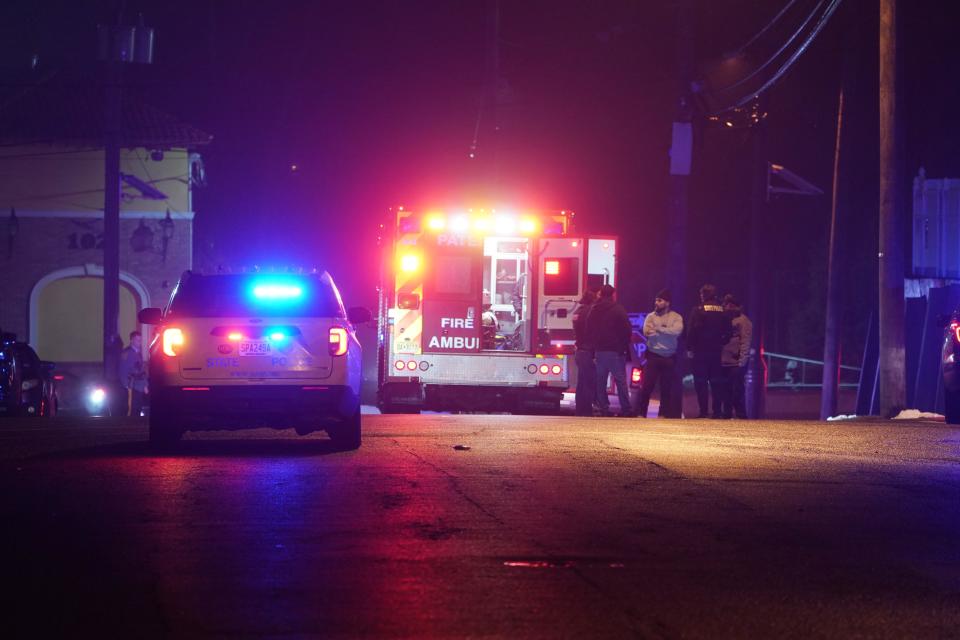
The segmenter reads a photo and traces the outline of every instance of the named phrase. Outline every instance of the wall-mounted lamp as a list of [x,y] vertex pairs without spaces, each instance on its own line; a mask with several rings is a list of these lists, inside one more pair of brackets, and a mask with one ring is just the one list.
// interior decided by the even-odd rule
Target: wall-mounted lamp
[[163,260],[165,261],[167,253],[169,241],[173,238],[175,229],[174,228],[174,223],[169,209],[167,209],[165,218],[160,223],[162,235],[162,250]]

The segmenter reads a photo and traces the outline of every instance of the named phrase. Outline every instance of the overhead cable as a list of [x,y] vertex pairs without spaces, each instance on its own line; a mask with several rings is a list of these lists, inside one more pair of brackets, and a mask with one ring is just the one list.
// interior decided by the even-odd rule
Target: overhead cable
[[741,53],[749,47],[766,33],[796,2],[798,0],[789,0],[789,1],[780,12],[775,15],[763,28],[748,41],[737,50],[737,53]]
[[744,106],[761,95],[781,79],[784,75],[807,49],[829,20],[842,0],[832,0],[815,27],[798,48],[781,66],[773,76],[757,89],[735,103],[716,111],[711,115],[715,115]]
[[782,54],[806,29],[811,21],[827,0],[820,0],[811,12],[789,38],[771,57],[745,77],[732,84],[717,90],[718,93],[732,90],[744,84],[753,78],[779,58]]

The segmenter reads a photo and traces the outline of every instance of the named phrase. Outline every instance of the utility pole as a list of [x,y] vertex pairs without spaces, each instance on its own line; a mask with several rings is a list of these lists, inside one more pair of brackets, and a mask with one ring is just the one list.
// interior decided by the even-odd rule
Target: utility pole
[[839,263],[840,257],[840,245],[838,215],[838,199],[844,102],[844,89],[842,85],[839,94],[835,146],[831,208],[827,285],[827,295],[821,399],[820,420],[824,420],[837,414],[837,397],[840,371],[839,342],[841,307],[841,284]]
[[880,414],[884,417],[904,408],[906,400],[905,367],[905,319],[904,282],[905,264],[901,207],[902,172],[900,168],[901,132],[897,79],[897,0],[880,0],[879,45],[880,183],[879,232],[879,370]]
[[678,31],[676,55],[677,69],[677,108],[673,124],[670,158],[668,243],[666,283],[672,294],[675,308],[686,313],[689,301],[686,296],[687,290],[687,255],[688,197],[690,177],[692,166],[692,125],[693,107],[691,97],[691,84],[693,80],[695,62],[694,53],[692,13],[690,0],[681,0],[677,4],[677,27]]
[[125,63],[135,62],[148,64],[152,62],[154,31],[145,27],[141,18],[139,26],[123,26],[121,14],[116,25],[98,27],[99,60],[103,63],[103,72],[105,80],[104,112],[104,204],[103,283],[104,287],[103,310],[103,378],[108,383],[118,383],[118,366],[122,341],[119,332],[120,249],[119,243],[121,182],[120,177],[120,150],[123,140],[122,119],[122,68]]
[[769,170],[765,146],[765,127],[762,106],[756,104],[757,116],[751,123],[751,135],[753,150],[753,183],[752,187],[749,267],[748,310],[753,320],[753,341],[744,382],[748,418],[759,419],[764,418],[767,376],[766,365],[763,359],[765,325],[764,282],[768,266],[764,258],[763,239]]
[[[673,297],[673,306],[682,313],[687,312],[689,302],[686,295],[688,286],[687,259],[688,194],[692,166],[693,126],[692,85],[695,67],[691,0],[680,0],[677,4],[677,45],[676,52],[677,74],[677,109],[673,124],[670,154],[669,207],[666,284]],[[674,376],[674,388],[671,395],[675,400],[675,407],[666,407],[662,415],[680,417],[682,413],[682,376]]]

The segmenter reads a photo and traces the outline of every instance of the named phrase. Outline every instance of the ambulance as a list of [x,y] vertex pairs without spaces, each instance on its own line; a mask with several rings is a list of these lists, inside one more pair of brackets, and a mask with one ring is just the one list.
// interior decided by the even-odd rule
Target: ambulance
[[378,405],[384,413],[410,413],[422,410],[533,413],[559,413],[563,395],[571,386],[574,347],[573,312],[585,290],[617,282],[617,241],[615,237],[587,236],[575,232],[573,211],[510,211],[498,209],[469,209],[449,211],[415,211],[401,208],[391,210],[389,218],[381,227],[380,247],[382,252],[378,316]]

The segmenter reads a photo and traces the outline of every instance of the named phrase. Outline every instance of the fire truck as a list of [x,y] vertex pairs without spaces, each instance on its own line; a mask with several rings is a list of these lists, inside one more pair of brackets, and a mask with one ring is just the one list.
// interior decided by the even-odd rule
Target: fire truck
[[615,283],[617,268],[617,242],[615,237],[588,237],[575,233],[573,212],[513,212],[500,210],[418,211],[396,208],[381,228],[380,246],[382,252],[378,321],[378,401],[381,412],[406,413],[427,410],[452,411],[503,411],[519,413],[551,413],[559,411],[563,394],[571,385],[574,347],[573,312],[584,291]]

